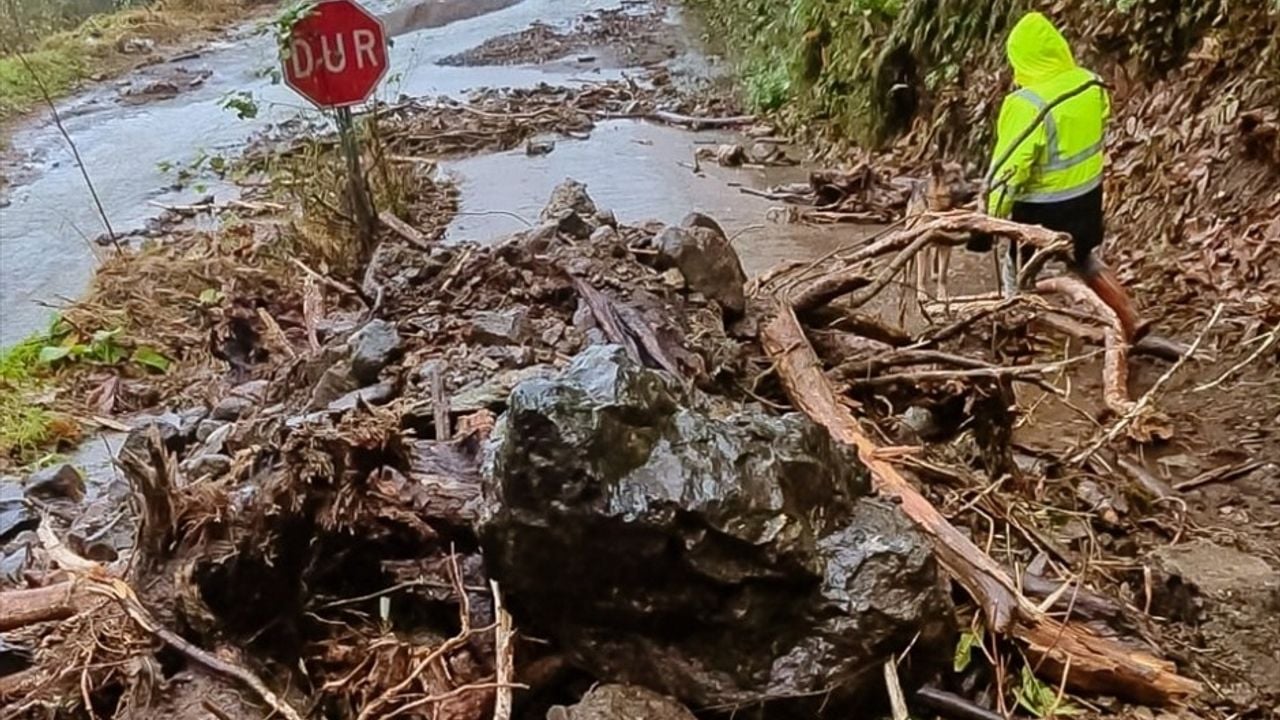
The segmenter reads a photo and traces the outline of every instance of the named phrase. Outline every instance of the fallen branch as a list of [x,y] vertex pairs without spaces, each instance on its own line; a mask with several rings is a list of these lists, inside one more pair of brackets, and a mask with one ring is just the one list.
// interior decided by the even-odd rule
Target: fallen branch
[[593,114],[597,119],[610,120],[624,119],[633,120],[644,120],[685,127],[693,130],[708,129],[716,129],[748,125],[756,121],[756,116],[748,115],[717,117],[699,117],[684,115],[667,111],[657,110],[650,112],[635,112],[629,113],[607,112],[601,111]]
[[961,720],[1005,720],[1004,716],[977,705],[963,697],[931,687],[926,686],[921,688],[916,692],[915,699],[941,716]]
[[1173,491],[1184,492],[1205,485],[1221,482],[1229,482],[1247,475],[1265,466],[1267,462],[1255,460],[1233,465],[1227,465],[1207,471],[1191,479],[1174,484]]
[[[1100,434],[1082,451],[1071,458],[1070,463],[1078,465],[1086,461],[1103,446],[1115,440],[1150,406],[1161,389],[1197,351],[1222,314],[1224,308],[1223,304],[1219,303],[1207,323],[1193,342],[1188,352],[1168,369],[1123,415],[1104,432]],[[1113,339],[1112,335],[1119,332],[1117,319],[1116,328],[1108,331],[1108,356]]]
[[835,438],[854,447],[871,474],[878,493],[896,500],[903,511],[930,540],[942,566],[966,589],[984,611],[990,629],[1022,640],[1041,674],[1057,672],[1060,679],[1076,690],[1119,695],[1142,702],[1169,704],[1200,692],[1199,683],[1176,674],[1171,664],[1128,648],[1085,627],[1061,622],[1044,614],[1022,596],[1004,570],[951,524],[888,462],[877,455],[878,447],[861,429],[847,408],[840,404],[791,308],[785,306],[765,326],[760,336],[786,391],[796,408],[830,431]]
[[604,292],[597,289],[581,278],[570,275],[573,285],[588,307],[601,329],[611,342],[622,345],[633,359],[647,366],[661,368],[678,377],[685,377],[679,367],[651,330],[627,319],[621,311],[622,306]]
[[0,593],[0,632],[5,632],[41,622],[63,620],[73,616],[84,606],[85,597],[76,581],[65,581],[55,584],[32,589],[10,590]]
[[422,233],[397,217],[391,211],[383,211],[378,215],[378,219],[381,223],[411,244],[420,249],[427,250],[431,249],[430,243]]
[[1064,275],[1045,279],[1037,282],[1037,291],[1044,293],[1060,293],[1077,304],[1091,308],[1099,317],[1105,318],[1107,325],[1105,344],[1103,377],[1104,387],[1103,393],[1106,406],[1118,415],[1127,416],[1135,407],[1128,394],[1128,368],[1127,343],[1123,340],[1125,333],[1117,314],[1082,281],[1076,277]]
[[121,580],[115,578],[108,580],[96,580],[90,586],[90,590],[116,600],[135,623],[176,651],[216,674],[238,682],[250,689],[274,712],[289,720],[303,720],[302,715],[267,687],[263,681],[246,668],[223,660],[198,647],[164,627],[143,607],[131,588]]

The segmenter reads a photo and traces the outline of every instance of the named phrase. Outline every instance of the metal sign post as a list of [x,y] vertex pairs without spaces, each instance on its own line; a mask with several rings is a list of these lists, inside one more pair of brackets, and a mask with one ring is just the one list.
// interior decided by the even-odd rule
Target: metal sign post
[[380,20],[353,0],[322,0],[292,27],[286,56],[282,58],[285,83],[320,108],[333,109],[347,168],[349,201],[364,249],[372,248],[377,216],[367,182],[361,168],[359,143],[356,137],[350,107],[368,100],[388,70],[387,36]]

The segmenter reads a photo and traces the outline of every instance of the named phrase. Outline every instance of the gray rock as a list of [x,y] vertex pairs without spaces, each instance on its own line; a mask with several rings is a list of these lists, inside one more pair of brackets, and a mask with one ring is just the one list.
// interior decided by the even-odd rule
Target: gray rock
[[620,238],[617,232],[613,227],[607,225],[603,225],[592,232],[589,239],[592,244],[599,245],[618,242]]
[[78,502],[84,499],[85,491],[85,480],[80,471],[72,465],[65,463],[48,467],[34,473],[27,481],[25,491],[27,495],[45,499],[68,499]]
[[534,365],[514,370],[502,371],[478,384],[463,389],[450,399],[450,407],[453,412],[469,413],[484,409],[495,409],[504,407],[512,389],[522,382],[536,378],[548,378],[555,374],[555,369],[547,365]]
[[376,319],[368,323],[352,337],[351,371],[356,380],[363,384],[370,384],[376,382],[382,370],[399,356],[402,349],[402,341],[399,333],[394,324],[384,320]]
[[554,151],[556,144],[553,140],[536,140],[531,138],[526,141],[525,151],[527,156],[536,156],[547,155]]
[[[0,551],[0,584],[17,584],[20,579],[30,560],[30,551],[27,545],[22,545],[7,553]],[[0,509],[0,515],[4,511]]]
[[475,313],[472,318],[469,337],[472,342],[487,345],[520,345],[526,342],[531,331],[528,319],[528,310],[523,305],[500,312],[488,311]]
[[395,386],[385,382],[353,391],[330,403],[326,409],[330,412],[343,412],[355,409],[360,402],[370,405],[381,405],[390,401],[395,395]]
[[196,429],[195,438],[199,443],[206,443],[211,435],[216,431],[230,424],[224,421],[208,419],[204,419],[198,424]]
[[1152,610],[1154,614],[1175,619],[1196,626],[1208,645],[1229,653],[1240,660],[1239,682],[1250,687],[1228,688],[1229,695],[1250,703],[1259,691],[1264,694],[1280,692],[1280,658],[1275,651],[1280,645],[1280,626],[1274,619],[1280,615],[1280,571],[1261,558],[1205,540],[1195,540],[1181,545],[1163,547],[1154,552],[1151,559],[1153,574]]
[[258,380],[245,383],[235,388],[213,408],[211,415],[213,419],[223,421],[234,421],[242,418],[263,402],[268,386],[268,382],[264,380]]
[[26,530],[34,529],[39,524],[39,517],[27,504],[22,487],[15,482],[0,479],[0,542],[6,541],[11,537]]
[[179,434],[185,439],[189,440],[196,437],[199,429],[199,425],[209,416],[209,412],[206,408],[200,407],[195,407],[180,412],[177,417]]
[[178,420],[172,416],[159,416],[142,419],[134,425],[121,448],[120,455],[131,454],[137,457],[148,457],[154,434],[168,451],[177,452],[185,446],[185,440],[181,433]]
[[586,185],[568,178],[554,189],[549,201],[540,214],[540,221],[545,222],[558,222],[570,215],[576,214],[582,218],[594,218],[599,211],[587,192]]
[[628,685],[607,684],[594,687],[575,706],[554,706],[548,710],[547,720],[696,720],[694,715],[685,707],[672,699],[641,687]]
[[716,301],[732,316],[744,314],[746,305],[744,286],[747,279],[738,255],[726,237],[719,231],[696,225],[688,228],[666,227],[655,240],[661,267],[677,267],[684,276],[690,289]]
[[234,460],[229,456],[217,453],[205,453],[189,459],[182,463],[182,468],[190,478],[211,477],[215,478],[220,477],[230,471]]
[[949,658],[951,608],[930,546],[896,507],[870,497],[869,476],[850,450],[800,414],[777,417],[755,410],[720,419],[703,409],[707,399],[687,392],[671,377],[633,363],[617,345],[587,348],[559,377],[526,381],[514,388],[485,455],[486,499],[480,533],[492,574],[519,603],[516,616],[521,627],[554,639],[572,661],[606,681],[639,684],[698,707],[757,703],[780,697],[847,703],[882,690],[882,661],[915,642],[918,669]]
[[313,388],[310,400],[307,406],[308,410],[316,410],[327,407],[330,403],[359,388],[360,384],[354,376],[350,360],[342,360],[331,366],[323,372]]

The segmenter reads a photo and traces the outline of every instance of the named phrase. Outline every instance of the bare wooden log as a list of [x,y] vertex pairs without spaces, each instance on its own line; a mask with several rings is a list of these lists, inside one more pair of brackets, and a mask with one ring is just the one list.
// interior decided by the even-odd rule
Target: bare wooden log
[[73,581],[66,581],[38,588],[17,590],[10,590],[0,593],[0,632],[12,630],[40,622],[62,620],[71,617],[84,605],[86,598],[79,590],[77,583]]
[[878,447],[861,429],[849,410],[840,404],[791,308],[784,307],[762,328],[761,339],[794,406],[828,429],[834,437],[854,447],[870,472],[878,492],[899,502],[901,509],[930,540],[941,563],[982,608],[990,628],[1023,641],[1040,674],[1056,683],[1064,679],[1068,686],[1081,691],[1107,693],[1156,704],[1172,704],[1200,691],[1199,683],[1177,674],[1171,663],[1128,648],[1085,627],[1049,618],[1021,595],[1006,572],[944,518],[895,467],[877,453]]

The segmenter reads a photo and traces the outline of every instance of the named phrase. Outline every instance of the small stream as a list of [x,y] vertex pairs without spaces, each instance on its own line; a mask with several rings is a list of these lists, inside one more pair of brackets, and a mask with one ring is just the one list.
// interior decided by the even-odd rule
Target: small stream
[[[118,81],[99,85],[60,104],[64,125],[76,143],[116,233],[139,229],[160,212],[155,204],[185,204],[212,192],[224,200],[234,188],[212,184],[175,190],[173,169],[204,153],[233,155],[254,134],[297,116],[316,114],[287,87],[272,84],[267,71],[276,66],[275,41],[247,25],[192,57],[148,66]],[[569,176],[586,183],[601,207],[611,208],[623,222],[654,218],[673,222],[695,208],[714,216],[733,234],[749,272],[759,272],[782,259],[812,256],[858,236],[859,230],[825,231],[766,223],[763,218],[769,204],[726,185],[730,181],[761,187],[777,180],[773,173],[711,169],[697,176],[688,167],[696,142],[718,138],[635,122],[602,123],[587,141],[561,139],[551,155],[529,158],[519,151],[481,156],[444,165],[462,184],[462,213],[448,234],[453,239],[485,240],[524,227],[502,211],[533,219],[556,183]],[[1,166],[13,182],[0,197],[0,347],[46,327],[57,306],[85,292],[100,248],[91,241],[105,230],[68,149],[53,123],[41,117],[20,128],[12,139],[13,156]],[[475,46],[488,38],[524,29],[534,21],[565,25],[586,12],[617,6],[617,0],[476,0],[465,7],[472,16],[441,27],[416,29],[425,19],[421,3],[369,2],[368,7],[382,13],[393,38],[390,75],[379,92],[380,97],[454,95],[485,86],[531,86],[541,82],[570,85],[619,75],[620,71],[570,65],[465,67],[437,66],[439,59]],[[202,82],[170,99],[130,103],[129,90],[174,77],[205,77]],[[220,106],[229,92],[252,92],[261,110],[256,119],[242,120]]]

